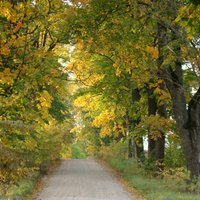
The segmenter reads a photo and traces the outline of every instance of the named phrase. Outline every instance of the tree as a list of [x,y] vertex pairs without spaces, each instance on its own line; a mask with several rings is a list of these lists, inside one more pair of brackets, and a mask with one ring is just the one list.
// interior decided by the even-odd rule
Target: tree
[[[63,142],[66,134],[64,130],[58,130],[65,126],[66,131],[69,131],[72,121],[72,117],[69,111],[69,106],[65,106],[70,103],[67,98],[66,83],[62,80],[67,78],[62,66],[58,61],[60,58],[65,63],[69,56],[62,52],[67,51],[63,43],[59,42],[63,39],[62,33],[58,31],[63,21],[58,19],[65,14],[67,6],[61,0],[49,1],[0,1],[0,19],[1,23],[0,28],[0,104],[0,136],[1,154],[7,153],[9,157],[1,157],[0,171],[1,185],[5,191],[10,184],[17,183],[20,179],[29,174],[31,170],[35,170],[37,166],[45,160],[52,160],[59,157]],[[16,159],[16,155],[19,155],[19,159]]]
[[[175,120],[182,139],[182,145],[185,150],[185,154],[187,162],[188,168],[191,172],[191,177],[199,176],[198,152],[199,141],[188,137],[198,138],[199,110],[199,90],[198,77],[199,71],[197,54],[193,51],[199,52],[195,45],[191,46],[192,42],[188,41],[187,37],[183,29],[174,23],[178,15],[178,11],[182,6],[185,1],[159,1],[161,2],[153,1],[144,2],[138,1],[131,1],[127,2],[123,1],[108,1],[110,2],[94,0],[87,4],[86,7],[78,8],[79,20],[76,20],[76,24],[79,29],[74,32],[74,38],[79,38],[82,44],[82,49],[86,52],[92,53],[94,55],[101,55],[112,61],[117,75],[120,79],[124,76],[130,80],[131,88],[135,87],[141,90],[145,88],[145,85],[152,81],[156,84],[156,89],[158,92],[158,99],[169,99],[169,95],[167,95],[166,86],[171,97],[173,116]],[[184,81],[190,73],[195,73],[197,78],[192,81],[187,87],[190,91],[190,97],[185,95],[186,86]],[[171,109],[171,107],[166,107],[165,103],[160,105],[157,101],[158,110],[157,114],[165,118],[167,117],[166,108]],[[184,58],[187,62],[192,59],[192,64],[194,72],[183,69]],[[194,14],[194,18],[189,14],[193,22],[196,22],[195,17],[199,6],[193,5]],[[164,146],[164,134],[161,130],[162,140],[162,150]],[[191,88],[196,88],[196,94],[191,94]],[[187,102],[186,98],[189,99],[187,109]],[[187,30],[191,30],[191,24]],[[195,115],[191,116],[191,110]],[[190,6],[189,11],[193,12]],[[189,54],[184,49],[188,50]]]

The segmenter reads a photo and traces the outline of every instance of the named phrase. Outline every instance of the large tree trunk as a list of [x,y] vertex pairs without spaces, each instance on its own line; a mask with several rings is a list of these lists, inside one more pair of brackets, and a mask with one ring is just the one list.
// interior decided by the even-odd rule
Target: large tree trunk
[[190,142],[191,148],[191,158],[192,162],[189,164],[189,168],[191,172],[191,177],[198,176],[200,175],[200,86],[198,90],[196,93],[190,101],[188,107],[188,120],[186,124],[185,123],[185,128],[188,130],[190,139],[189,144]]
[[[200,114],[200,88],[196,93],[190,100],[189,104],[187,104],[185,94],[183,83],[183,72],[180,53],[181,55],[180,47],[178,44],[173,50],[175,54],[174,61],[174,65],[170,66],[166,69],[160,69],[160,74],[164,79],[172,99],[174,120],[176,120],[177,128],[179,132],[186,161],[187,167],[191,174],[191,180],[200,175]],[[158,48],[161,59],[159,61],[161,65],[163,61],[163,51],[162,47],[166,46],[166,27],[163,26],[162,23],[158,23]],[[177,27],[173,27],[175,31],[172,34],[172,40],[178,40],[180,35],[177,35],[178,29]]]
[[200,140],[200,106],[200,89],[198,90],[191,100],[189,104],[187,109],[183,87],[179,86],[175,86],[170,83],[168,83],[168,88],[169,88],[173,103],[173,109],[174,117],[176,121],[177,127],[180,134],[181,141],[185,156],[188,170],[191,172],[191,177],[192,179],[199,176],[200,174]]

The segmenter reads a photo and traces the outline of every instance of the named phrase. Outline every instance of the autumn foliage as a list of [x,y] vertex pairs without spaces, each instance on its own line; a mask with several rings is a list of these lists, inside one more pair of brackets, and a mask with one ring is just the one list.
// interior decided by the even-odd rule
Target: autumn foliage
[[[175,145],[184,156],[180,163],[190,171],[192,180],[199,176],[200,134],[199,126],[200,120],[199,57],[199,5],[194,1],[188,4],[184,1],[122,0],[73,0],[69,1],[55,0],[2,0],[0,4],[0,154],[0,185],[4,194],[10,185],[15,184],[32,172],[38,169],[44,162],[57,159],[63,154],[63,149],[70,151],[70,147],[75,148],[74,142],[81,142],[89,156],[97,156],[100,149],[116,143],[123,142],[128,145],[129,152],[124,157],[135,157],[140,166],[145,163],[154,167],[155,176],[164,169],[164,163],[171,146]],[[149,146],[144,150],[144,145]]]
[[60,158],[60,153],[67,136],[66,135],[71,125],[67,94],[67,86],[63,80],[67,76],[63,70],[61,64],[57,61],[62,58],[64,63],[67,58],[66,48],[59,42],[58,33],[59,27],[62,23],[59,19],[63,9],[63,5],[61,1],[51,1],[48,6],[45,1],[0,1],[0,87],[0,151],[1,155],[0,160],[0,183],[2,190],[1,192],[5,192],[10,185],[18,183],[24,177],[28,176],[32,171],[37,170],[41,163]]

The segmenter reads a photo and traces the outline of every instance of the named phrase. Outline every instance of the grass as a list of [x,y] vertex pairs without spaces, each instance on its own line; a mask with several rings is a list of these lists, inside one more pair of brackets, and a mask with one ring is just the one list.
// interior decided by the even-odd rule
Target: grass
[[54,160],[56,161],[51,161],[49,165],[48,166],[47,172],[44,174],[40,172],[42,171],[35,171],[31,172],[27,178],[21,181],[20,181],[18,185],[11,186],[9,190],[7,191],[7,195],[5,196],[1,196],[0,194],[0,200],[26,200],[33,199],[34,195],[43,188],[43,177],[45,177],[52,173],[55,168],[60,164],[60,160]]
[[200,200],[200,196],[198,195],[192,194],[190,193],[180,192],[181,185],[175,180],[173,181],[167,181],[163,179],[149,177],[144,175],[144,173],[138,167],[135,161],[130,159],[131,160],[121,160],[114,158],[116,159],[111,159],[106,162],[114,169],[117,170],[120,174],[129,184],[129,186],[134,188],[139,191],[142,195],[142,196],[148,200]]
[[7,192],[7,194],[6,196],[2,196],[1,195],[0,200],[11,200],[15,199],[17,200],[21,200],[26,198],[28,194],[30,194],[33,190],[36,184],[37,180],[39,176],[39,173],[34,173],[34,175],[27,179],[22,181],[16,186],[11,187]]
[[18,186],[20,187],[16,187],[12,189],[11,188],[10,195],[8,196],[14,197],[18,197],[22,199],[24,199],[27,195],[27,194],[31,193],[36,183],[37,182],[33,179],[29,180],[26,180],[22,181],[20,185]]

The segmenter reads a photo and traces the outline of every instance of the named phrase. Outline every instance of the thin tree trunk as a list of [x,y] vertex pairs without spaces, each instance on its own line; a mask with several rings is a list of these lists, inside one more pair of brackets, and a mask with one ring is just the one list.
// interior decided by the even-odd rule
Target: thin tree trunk
[[130,138],[128,141],[128,158],[135,158],[136,157],[135,154],[135,145],[133,139]]
[[143,137],[139,137],[138,139],[137,137],[136,150],[136,157],[139,162],[143,162],[144,158],[144,148],[143,141]]
[[[160,162],[158,163],[162,163],[164,159],[165,155],[165,131],[163,130],[164,131],[160,131],[160,137],[157,138],[156,145],[156,160]],[[163,105],[159,105],[158,108],[158,113],[160,117],[168,118],[167,117],[166,106],[164,103]],[[162,165],[159,167],[161,167],[160,170],[162,170]]]
[[[157,102],[155,97],[153,93],[154,91],[153,87],[152,89],[147,88],[148,98],[148,114],[149,116],[154,115],[156,115],[157,106]],[[156,151],[156,141],[152,135],[150,130],[148,130],[148,158],[151,159],[155,160],[156,154],[155,155]]]
[[[141,162],[143,161],[144,157],[144,149],[143,140],[143,136],[138,135],[137,138],[133,138],[135,144],[136,156],[137,160]],[[132,92],[132,98],[133,104],[138,101],[139,101],[141,97],[138,89],[133,89]],[[140,120],[140,116],[138,119],[134,120],[133,121],[133,129],[139,124],[141,119]]]
[[134,129],[133,125],[133,121],[129,116],[127,112],[128,126],[127,125],[128,130],[128,158],[136,158],[136,151],[135,147],[136,149],[135,144],[133,138],[132,136],[131,138],[131,134],[133,131],[133,127]]

